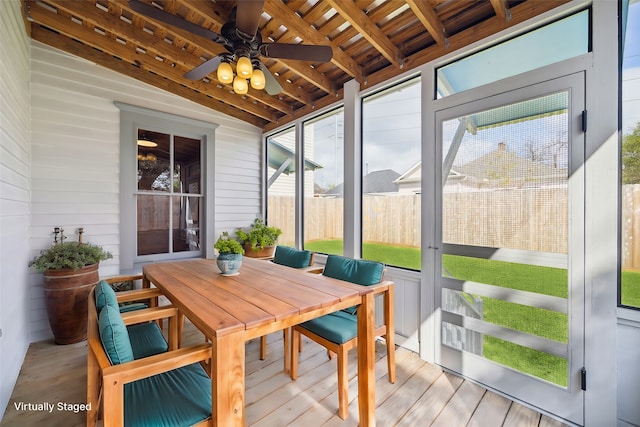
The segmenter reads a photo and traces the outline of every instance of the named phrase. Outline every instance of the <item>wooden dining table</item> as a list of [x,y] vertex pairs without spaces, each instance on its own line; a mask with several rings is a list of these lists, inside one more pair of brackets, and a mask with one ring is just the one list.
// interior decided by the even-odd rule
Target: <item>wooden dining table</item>
[[358,395],[360,426],[375,426],[374,317],[374,298],[370,288],[316,274],[279,265],[269,261],[244,256],[239,274],[232,276],[221,276],[215,260],[203,259],[150,263],[143,267],[143,286],[155,285],[212,343],[211,373],[212,381],[212,425],[217,426],[244,426],[246,422],[245,411],[245,342],[295,325],[331,312],[361,304],[358,313]]

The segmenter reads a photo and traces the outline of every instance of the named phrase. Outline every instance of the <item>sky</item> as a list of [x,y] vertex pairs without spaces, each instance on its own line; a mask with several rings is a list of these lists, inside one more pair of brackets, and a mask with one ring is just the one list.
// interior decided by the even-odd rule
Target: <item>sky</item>
[[627,21],[623,58],[623,88],[622,92],[623,104],[623,109],[622,128],[623,134],[631,131],[640,120],[640,1],[636,0],[630,2]]
[[[411,84],[401,85],[382,95],[377,94],[363,100],[363,170],[365,174],[379,170],[390,169],[402,174],[421,160],[420,137],[421,132],[420,97],[419,80]],[[507,149],[523,157],[527,157],[532,145],[539,150],[552,151],[560,157],[560,167],[566,166],[566,115],[557,115],[548,118],[502,126],[480,132],[476,135],[466,134],[463,145],[456,156],[456,165],[464,164],[496,149],[499,142],[507,142]],[[306,157],[323,166],[314,173],[316,184],[328,188],[340,184],[343,180],[343,121],[341,112],[314,122],[314,152]],[[630,4],[624,55],[623,76],[624,83],[623,98],[623,130],[627,131],[640,121],[640,0],[632,0]],[[453,120],[445,124],[444,141],[445,153],[450,143],[458,121]]]

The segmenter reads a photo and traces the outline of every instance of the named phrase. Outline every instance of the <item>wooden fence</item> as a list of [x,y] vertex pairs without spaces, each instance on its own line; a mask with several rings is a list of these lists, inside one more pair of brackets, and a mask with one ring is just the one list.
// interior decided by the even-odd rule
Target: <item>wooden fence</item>
[[[443,200],[443,229],[444,241],[449,243],[561,253],[567,253],[568,225],[567,188],[535,188],[492,191],[445,193]],[[368,195],[363,198],[363,237],[365,241],[420,248],[421,226],[420,217],[421,195],[394,194],[390,195]],[[343,239],[343,198],[316,198],[305,199],[304,213],[305,217],[305,240]],[[294,201],[292,197],[282,196],[269,196],[269,223],[283,228],[282,242],[293,242],[293,223]]]
[[640,270],[640,184],[623,185],[622,192],[622,208],[621,231],[622,268],[627,269]]

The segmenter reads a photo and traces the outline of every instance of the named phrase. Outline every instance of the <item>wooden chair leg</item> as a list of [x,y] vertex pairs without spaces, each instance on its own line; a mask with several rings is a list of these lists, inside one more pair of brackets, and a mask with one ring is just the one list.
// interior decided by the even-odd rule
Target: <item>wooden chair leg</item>
[[395,349],[394,339],[393,336],[393,332],[389,332],[388,329],[385,337],[385,341],[387,348],[387,355],[388,369],[389,383],[395,383],[396,377]]
[[342,346],[339,351],[337,361],[338,367],[338,386],[339,408],[339,417],[344,420],[348,417],[348,361],[347,352]]

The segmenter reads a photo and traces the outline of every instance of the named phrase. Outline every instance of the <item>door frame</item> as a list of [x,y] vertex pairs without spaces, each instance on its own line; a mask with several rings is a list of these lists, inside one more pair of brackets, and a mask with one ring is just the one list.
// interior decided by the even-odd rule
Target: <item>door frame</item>
[[[436,113],[456,107],[483,103],[481,108],[486,109],[509,102],[497,102],[515,94],[534,93],[541,95],[552,92],[554,85],[567,86],[566,79],[580,79],[570,84],[578,86],[581,107],[579,112],[572,112],[571,127],[581,126],[581,112],[586,102],[585,84],[587,72],[566,73],[567,69],[579,70],[583,57],[565,61],[562,66],[554,65],[465,92],[425,103],[426,109],[428,134],[433,135],[423,151],[423,181],[437,183],[432,186],[424,186],[423,224],[431,224],[422,231],[425,235],[423,251],[423,283],[427,284],[433,291],[423,303],[427,303],[429,315],[422,324],[421,336],[430,336],[434,338],[421,343],[421,357],[436,363],[440,362],[438,350],[440,343],[440,316],[439,305],[441,289],[434,273],[439,270],[442,243],[438,239],[442,232],[435,224],[441,224],[441,210],[437,203],[439,187],[441,180],[442,155],[438,146]],[[583,285],[580,296],[571,295],[571,299],[578,302],[579,315],[575,316],[576,304],[571,308],[570,323],[570,331],[579,330],[580,337],[570,336],[570,342],[578,345],[579,355],[571,354],[573,348],[569,347],[569,357],[572,368],[568,389],[573,390],[580,394],[579,402],[584,402],[584,393],[580,389],[580,377],[578,373],[584,365],[585,347],[585,302]],[[581,256],[581,260],[572,260],[568,262],[581,267],[576,272],[581,277],[572,277],[570,281],[585,283],[584,253],[584,205],[585,190],[584,153],[578,171],[573,172],[581,174],[579,189],[572,186],[572,191],[581,193],[579,205],[571,207],[574,211],[578,210],[583,213],[580,220],[581,242],[573,242],[571,256]],[[517,379],[495,389],[500,392],[538,407],[542,410],[560,415],[566,404],[541,400],[531,396],[523,397],[510,392],[522,387]],[[581,425],[584,419],[583,405],[579,405],[581,409],[570,411],[561,416]],[[425,86],[426,95],[433,89],[434,83]],[[585,136],[580,127],[580,140],[583,148]],[[527,99],[532,96],[522,96],[518,99]],[[574,165],[577,159],[571,159]],[[540,89],[547,86],[551,89]],[[573,97],[571,103],[576,102]]]

